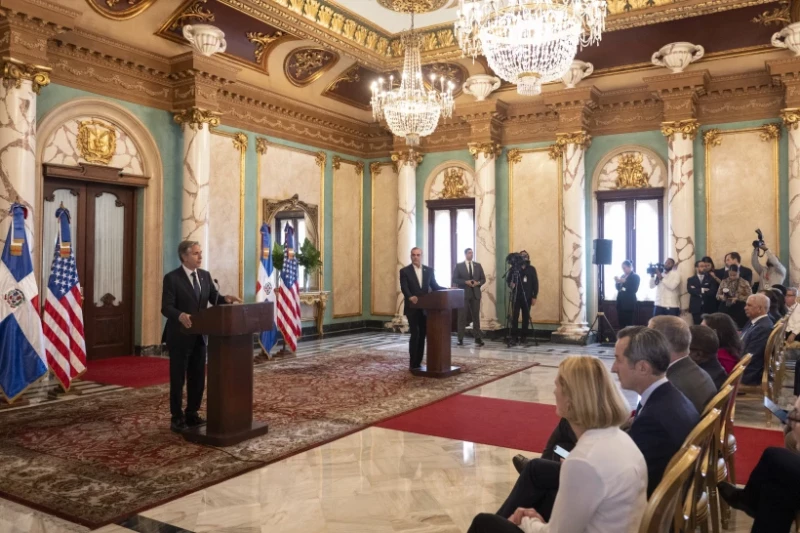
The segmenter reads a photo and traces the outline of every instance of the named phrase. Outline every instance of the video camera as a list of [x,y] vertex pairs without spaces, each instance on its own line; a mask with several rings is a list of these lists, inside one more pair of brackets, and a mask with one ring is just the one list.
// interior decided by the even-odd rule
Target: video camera
[[506,258],[506,262],[511,269],[515,269],[520,270],[525,267],[526,261],[523,255],[519,253],[512,252],[508,254]]
[[755,250],[763,246],[765,246],[765,241],[764,241],[762,232],[759,228],[754,231],[757,233],[758,239],[753,241],[752,244]]
[[665,267],[663,263],[650,263],[646,270],[646,274],[653,276],[658,273],[662,273],[665,271]]

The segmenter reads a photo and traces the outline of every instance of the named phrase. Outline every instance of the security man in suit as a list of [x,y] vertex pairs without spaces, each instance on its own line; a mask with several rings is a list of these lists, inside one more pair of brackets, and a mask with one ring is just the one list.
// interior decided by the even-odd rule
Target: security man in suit
[[464,291],[465,306],[458,309],[458,345],[462,345],[466,327],[468,312],[473,325],[473,334],[476,345],[483,346],[482,333],[480,329],[480,314],[481,286],[487,282],[481,265],[473,260],[473,250],[468,247],[465,251],[465,261],[457,264],[452,275],[452,284]]
[[[524,250],[519,253],[524,261],[518,277],[520,281],[520,286],[516,288],[512,276],[507,276],[507,281],[513,300],[512,318],[511,327],[511,337],[518,343],[524,343],[527,336],[527,333],[530,322],[530,309],[536,304],[539,288],[538,278],[536,270],[531,264],[528,252]],[[519,335],[519,323],[520,313],[522,316],[522,334],[520,339]]]
[[719,287],[717,281],[710,275],[711,265],[706,262],[705,258],[695,263],[696,275],[691,277],[687,281],[687,289],[690,296],[690,311],[692,315],[694,325],[699,325],[702,321],[703,314],[716,312],[719,305],[716,297]]
[[421,367],[425,347],[426,331],[426,315],[424,310],[412,308],[410,304],[416,304],[419,297],[434,291],[447,289],[437,284],[433,270],[427,266],[422,265],[422,250],[415,246],[411,251],[411,264],[401,269],[399,273],[401,290],[404,296],[404,312],[409,323],[410,335],[409,349],[410,353],[410,371]]
[[631,260],[625,260],[622,264],[623,276],[614,278],[616,286],[618,292],[616,302],[618,322],[620,329],[629,326],[633,324],[637,300],[636,295],[640,285],[640,276],[633,271]]
[[[202,262],[202,249],[197,241],[184,241],[179,244],[178,250],[181,266],[165,275],[163,283],[161,314],[167,318],[162,340],[166,342],[170,359],[170,396],[171,430],[179,433],[190,427],[202,425],[205,421],[199,414],[205,383],[206,349],[207,341],[203,335],[187,334],[181,330],[181,326],[189,329],[192,325],[192,315],[205,309],[210,305],[228,304],[242,301],[234,296],[223,296],[219,294],[209,272],[199,268]],[[187,399],[185,412],[181,409],[184,383],[186,381]]]

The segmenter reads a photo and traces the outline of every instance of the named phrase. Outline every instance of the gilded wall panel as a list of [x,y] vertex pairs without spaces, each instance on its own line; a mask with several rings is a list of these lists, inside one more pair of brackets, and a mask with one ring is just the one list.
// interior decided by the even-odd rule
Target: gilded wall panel
[[204,254],[209,270],[219,282],[222,294],[238,294],[241,298],[243,291],[243,215],[241,206],[244,166],[243,152],[239,146],[234,144],[233,135],[213,132],[211,139],[210,174],[209,185],[209,236],[208,249]]
[[371,254],[372,259],[371,280],[371,315],[394,316],[398,289],[397,256],[397,221],[398,199],[397,172],[391,163],[373,163],[371,167],[372,185],[372,202],[371,225],[372,231]]
[[597,190],[614,190],[620,188],[618,184],[620,164],[623,158],[628,158],[632,157],[641,164],[641,168],[647,181],[649,187],[665,187],[667,175],[663,164],[654,154],[647,152],[632,149],[621,151],[609,159],[602,167],[596,177]]
[[719,265],[723,264],[724,254],[736,250],[742,255],[744,264],[748,265],[756,228],[762,229],[766,241],[772,250],[779,254],[778,195],[778,138],[764,134],[762,127],[742,130],[706,132],[706,216],[707,230],[706,253]]
[[561,173],[560,162],[551,159],[546,148],[533,150],[519,150],[521,158],[518,162],[510,161],[509,169],[509,250],[516,251],[527,250],[536,269],[539,281],[538,301],[531,314],[534,323],[559,323],[561,304],[561,264],[560,260],[561,232]]
[[474,178],[472,172],[456,166],[452,166],[444,169],[436,175],[431,184],[427,199],[433,200],[457,198],[471,198],[475,197],[474,184]]
[[332,297],[334,318],[362,315],[362,243],[363,163],[334,158],[333,189],[333,260],[332,264],[333,272]]

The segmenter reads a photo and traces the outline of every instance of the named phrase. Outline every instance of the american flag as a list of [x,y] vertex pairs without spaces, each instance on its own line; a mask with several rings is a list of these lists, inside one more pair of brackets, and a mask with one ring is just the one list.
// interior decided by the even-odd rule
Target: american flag
[[285,256],[280,277],[282,282],[278,290],[277,307],[277,323],[286,344],[292,351],[296,351],[297,340],[301,334],[300,306],[298,276],[298,261],[294,258],[289,258],[289,251],[293,249],[293,228],[287,224],[284,242]]
[[81,292],[75,260],[70,240],[69,211],[62,206],[56,212],[60,231],[56,239],[54,257],[48,284],[43,319],[43,328],[45,339],[45,350],[48,363],[52,371],[65,390],[69,389],[72,380],[86,372],[86,354]]

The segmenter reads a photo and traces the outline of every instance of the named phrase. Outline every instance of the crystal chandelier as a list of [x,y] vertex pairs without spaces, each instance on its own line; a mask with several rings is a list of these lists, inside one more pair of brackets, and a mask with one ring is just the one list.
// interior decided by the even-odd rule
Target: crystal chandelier
[[442,76],[437,80],[436,75],[431,75],[430,89],[426,88],[422,75],[420,49],[421,45],[421,36],[414,33],[414,13],[411,12],[411,30],[401,37],[405,49],[404,64],[399,86],[395,87],[393,75],[389,79],[388,87],[384,88],[383,77],[371,84],[372,94],[371,104],[374,118],[378,120],[384,117],[391,131],[395,136],[404,137],[408,146],[418,146],[420,138],[432,134],[438,123],[439,117],[450,118],[454,109],[453,84]]
[[542,84],[559,79],[566,73],[575,57],[578,48],[599,42],[604,28],[607,5],[606,0],[459,0],[459,8],[455,31],[460,47],[464,53],[473,57],[483,54],[492,70],[500,77],[517,85],[518,93],[531,96],[540,94]]

